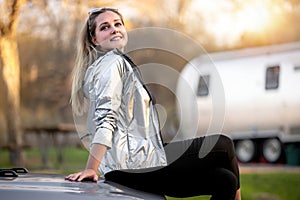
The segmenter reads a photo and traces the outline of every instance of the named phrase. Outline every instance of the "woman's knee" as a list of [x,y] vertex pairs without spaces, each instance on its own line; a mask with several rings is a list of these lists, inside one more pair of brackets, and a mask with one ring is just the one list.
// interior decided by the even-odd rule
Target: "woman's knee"
[[229,137],[223,134],[220,134],[219,137],[218,143],[216,144],[217,148],[219,148],[228,151],[226,152],[234,153],[234,145],[233,140]]
[[233,141],[229,136],[222,134],[220,134],[219,138],[219,142],[220,140],[221,142],[224,146],[233,146]]

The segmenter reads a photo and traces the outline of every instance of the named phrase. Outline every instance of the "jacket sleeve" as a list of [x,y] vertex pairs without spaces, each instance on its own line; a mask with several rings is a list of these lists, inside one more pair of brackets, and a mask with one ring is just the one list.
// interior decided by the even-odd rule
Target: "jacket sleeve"
[[121,57],[117,55],[111,55],[105,57],[98,65],[95,71],[93,79],[93,86],[91,89],[91,101],[95,101],[94,103],[95,107],[93,120],[95,124],[96,130],[95,134],[92,140],[92,144],[98,143],[106,146],[111,149],[112,143],[112,139],[114,131],[117,127],[118,114],[121,103],[123,83],[122,82],[122,78],[124,66],[123,67],[124,63]]

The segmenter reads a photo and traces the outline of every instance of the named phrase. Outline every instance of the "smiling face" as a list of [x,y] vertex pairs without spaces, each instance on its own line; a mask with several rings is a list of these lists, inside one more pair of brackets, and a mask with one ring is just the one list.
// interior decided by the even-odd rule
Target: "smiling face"
[[109,51],[113,49],[117,48],[122,51],[123,51],[125,46],[126,46],[128,39],[127,33],[123,23],[119,15],[111,11],[107,11],[103,13],[102,13],[97,16],[95,20],[96,24],[95,33],[92,40],[95,46],[101,46],[102,51]]

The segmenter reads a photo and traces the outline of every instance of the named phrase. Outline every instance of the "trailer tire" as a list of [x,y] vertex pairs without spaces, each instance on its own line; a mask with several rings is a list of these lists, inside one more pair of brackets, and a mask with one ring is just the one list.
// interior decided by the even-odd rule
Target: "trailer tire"
[[262,151],[263,156],[266,161],[270,163],[276,163],[281,158],[283,150],[282,149],[282,144],[277,138],[273,138],[271,139],[267,139],[263,142]]
[[243,163],[247,163],[251,162],[254,158],[256,153],[256,145],[254,141],[252,140],[246,139],[248,140],[241,140],[237,142],[235,147],[236,153],[236,155],[239,161]]

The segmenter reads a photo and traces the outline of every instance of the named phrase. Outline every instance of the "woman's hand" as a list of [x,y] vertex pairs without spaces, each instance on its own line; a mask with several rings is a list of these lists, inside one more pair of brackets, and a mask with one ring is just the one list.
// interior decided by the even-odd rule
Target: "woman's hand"
[[83,171],[72,174],[69,175],[65,177],[65,180],[73,181],[77,181],[80,182],[84,179],[89,179],[95,182],[99,181],[98,180],[98,176],[95,170],[91,169],[87,169],[83,170]]
[[107,149],[107,147],[103,145],[99,144],[93,144],[91,149],[90,152],[88,160],[86,165],[86,169],[82,171],[72,174],[69,175],[65,177],[65,180],[73,181],[77,181],[80,182],[84,179],[89,179],[95,182],[99,181],[98,180],[98,177],[97,172],[100,162],[105,153]]

